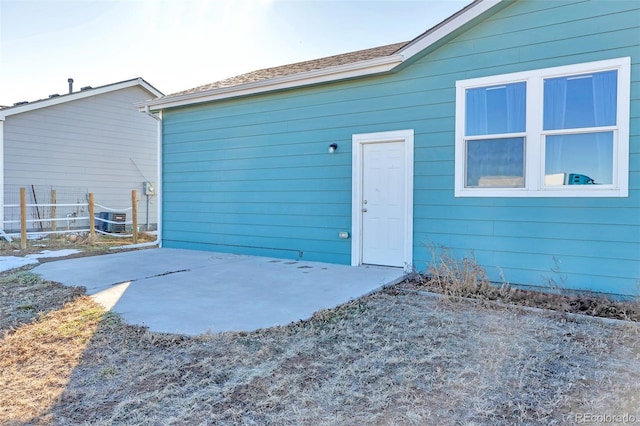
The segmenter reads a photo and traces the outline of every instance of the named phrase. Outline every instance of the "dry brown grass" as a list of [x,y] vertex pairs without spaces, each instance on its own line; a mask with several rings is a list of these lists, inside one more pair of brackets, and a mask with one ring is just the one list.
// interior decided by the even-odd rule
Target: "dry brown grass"
[[[608,323],[595,319],[577,322],[560,314],[542,314],[465,299],[455,302],[393,287],[333,309],[321,311],[308,321],[249,333],[226,333],[188,337],[150,333],[144,328],[128,326],[115,315],[104,313],[86,297],[78,297],[5,335],[1,342],[0,422],[14,424],[178,425],[185,424],[311,424],[315,425],[346,424],[572,424],[577,413],[630,414],[640,418],[640,331],[634,323]],[[38,283],[40,293],[60,291],[51,283]]]
[[84,293],[84,288],[68,287],[61,284],[49,282],[43,282],[39,277],[27,271],[32,267],[27,267],[0,274],[0,336],[6,332],[31,321],[42,313],[61,308],[65,303]]
[[[5,239],[0,239],[0,256],[23,256],[29,254],[38,253],[44,250],[77,249],[83,253],[72,257],[91,255],[97,255],[109,252],[111,247],[123,246],[134,243],[131,237],[116,237],[97,234],[95,238],[91,238],[87,232],[81,234],[51,234],[46,238],[28,241],[27,249],[21,251],[19,238],[8,243]],[[138,236],[138,243],[145,243],[154,241],[156,237],[151,234],[141,232]]]
[[27,421],[44,413],[54,404],[58,402],[68,383],[72,373],[80,361],[86,348],[99,324],[104,312],[98,305],[85,295],[67,304],[60,309],[44,314],[34,322],[20,327],[13,332],[5,334],[0,345],[0,368],[2,375],[0,382],[0,418],[10,423]]
[[[470,298],[485,302],[495,301],[569,313],[640,322],[640,294],[633,300],[616,300],[595,293],[566,291],[551,278],[545,291],[536,291],[513,287],[505,282],[499,285],[489,282],[485,269],[478,264],[473,253],[463,257],[455,257],[449,248],[430,246],[432,261],[427,272],[423,274],[415,273],[400,286],[404,288],[426,290],[443,295],[445,299],[454,302],[463,298]],[[560,272],[554,268],[555,273]]]

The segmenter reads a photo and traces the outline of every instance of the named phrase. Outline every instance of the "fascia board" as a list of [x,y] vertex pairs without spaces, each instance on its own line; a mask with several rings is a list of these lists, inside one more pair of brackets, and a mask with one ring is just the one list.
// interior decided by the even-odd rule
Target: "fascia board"
[[477,0],[464,9],[431,29],[393,55],[369,60],[280,77],[256,82],[186,94],[166,97],[141,102],[136,104],[142,111],[148,107],[153,110],[158,110],[256,94],[277,90],[299,87],[357,77],[367,76],[391,71],[400,65],[454,32],[505,0]]
[[418,54],[476,18],[500,3],[505,0],[481,0],[474,4],[470,5],[469,8],[438,25],[399,51],[405,57],[405,61]]
[[157,97],[163,96],[163,93],[161,92],[143,79],[142,78],[138,78],[138,84],[144,88],[146,90],[152,94]]
[[387,72],[401,64],[404,59],[402,55],[393,55],[380,58],[316,70],[255,82],[228,87],[212,89],[205,91],[161,98],[138,103],[135,105],[142,109],[148,106],[153,110],[163,109],[236,97],[315,84]]
[[0,120],[4,120],[8,116],[14,115],[34,110],[61,104],[98,95],[138,85],[142,86],[146,90],[155,95],[159,96],[163,95],[159,91],[140,78],[135,79],[99,87],[64,95],[58,97],[41,100],[14,107],[10,107],[4,110],[0,110]]

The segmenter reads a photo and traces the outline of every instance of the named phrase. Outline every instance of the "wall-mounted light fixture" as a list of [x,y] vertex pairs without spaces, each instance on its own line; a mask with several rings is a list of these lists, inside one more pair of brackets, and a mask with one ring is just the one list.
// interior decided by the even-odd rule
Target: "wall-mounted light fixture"
[[332,154],[336,151],[338,147],[337,143],[333,143],[329,145],[329,153]]

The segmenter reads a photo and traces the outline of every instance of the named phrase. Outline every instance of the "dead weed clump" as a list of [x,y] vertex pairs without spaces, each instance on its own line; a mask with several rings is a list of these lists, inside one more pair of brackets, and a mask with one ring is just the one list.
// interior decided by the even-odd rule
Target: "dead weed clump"
[[443,295],[445,303],[458,301],[462,298],[471,298],[483,302],[494,301],[523,306],[554,310],[560,312],[593,316],[629,321],[640,322],[640,300],[634,301],[614,300],[591,293],[566,293],[556,285],[547,292],[517,288],[505,282],[497,284],[488,280],[486,270],[478,264],[473,253],[461,258],[454,256],[450,249],[442,247],[437,248],[431,247],[432,261],[426,274],[415,273],[399,287],[428,290]]
[[434,260],[429,267],[429,271],[427,276],[416,275],[415,280],[424,285],[428,284],[445,296],[458,297],[469,297],[482,295],[492,292],[491,286],[486,274],[486,270],[478,264],[473,253],[469,257],[457,258],[447,249],[443,249],[437,253],[434,249],[432,252]]

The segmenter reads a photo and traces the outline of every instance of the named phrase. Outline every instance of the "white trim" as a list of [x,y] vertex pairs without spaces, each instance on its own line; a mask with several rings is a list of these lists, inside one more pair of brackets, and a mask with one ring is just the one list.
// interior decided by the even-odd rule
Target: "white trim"
[[468,6],[426,32],[398,51],[405,56],[405,60],[418,54],[422,51],[439,41],[495,6],[503,1],[501,0],[480,0]]
[[618,152],[614,154],[614,161],[618,160],[617,167],[617,174],[613,174],[617,181],[613,184],[618,186],[621,196],[628,197],[630,149],[630,131],[631,75],[631,58],[627,57],[618,69],[618,124],[618,141],[624,141],[627,143],[622,143],[618,142],[617,146]]
[[157,171],[156,192],[157,214],[157,236],[156,240],[159,248],[162,248],[163,234],[163,160],[162,162],[163,154],[163,115],[161,110],[157,115],[158,117],[157,146]]
[[[455,197],[628,197],[629,163],[630,73],[631,57],[610,59],[521,72],[475,78],[456,82],[455,157]],[[614,132],[613,184],[609,185],[570,186],[544,187],[544,138],[546,134],[574,134],[584,131],[578,128],[568,131],[544,131],[542,121],[543,83],[544,79],[599,72],[608,70],[618,70],[617,126],[589,128],[589,131],[609,130]],[[467,89],[515,82],[526,82],[526,86],[525,188],[465,188],[465,140],[479,138],[464,136],[465,106],[465,93]],[[507,137],[508,135],[492,135],[497,137]],[[491,138],[491,134],[482,138]]]
[[151,94],[155,96],[162,96],[162,93],[141,78],[138,78],[130,80],[75,92],[68,94],[64,94],[56,97],[35,101],[22,105],[6,108],[0,111],[0,120],[3,120],[5,117],[30,111],[94,96],[139,85]]
[[4,164],[4,120],[0,119],[0,232],[4,234],[4,209],[5,205],[4,194],[4,173],[5,169]]
[[404,61],[402,55],[394,55],[379,58],[305,72],[254,82],[228,87],[218,88],[197,92],[164,97],[135,104],[142,109],[146,106],[156,110],[213,101],[217,100],[297,87],[362,76],[388,72]]
[[363,144],[403,141],[404,145],[405,181],[404,179],[405,220],[403,258],[405,271],[411,272],[413,264],[413,191],[414,169],[414,129],[360,134],[352,134],[352,229],[351,266],[358,266],[362,264],[362,216],[361,212],[362,196]]
[[156,198],[157,208],[157,228],[155,241],[151,242],[127,245],[116,247],[120,249],[137,248],[158,245],[159,248],[162,248],[162,178],[162,147],[163,135],[162,130],[163,122],[162,111],[160,111],[156,114],[151,113],[148,107],[140,111],[157,121],[157,159],[156,157],[157,164]]
[[353,63],[300,73],[244,84],[229,87],[212,89],[193,93],[181,94],[159,98],[136,104],[141,110],[148,105],[152,110],[157,110],[250,95],[279,90],[351,78],[368,76],[392,71],[400,65],[434,44],[447,37],[464,25],[470,22],[500,3],[505,0],[477,0],[418,37],[404,47],[396,54]]

